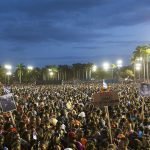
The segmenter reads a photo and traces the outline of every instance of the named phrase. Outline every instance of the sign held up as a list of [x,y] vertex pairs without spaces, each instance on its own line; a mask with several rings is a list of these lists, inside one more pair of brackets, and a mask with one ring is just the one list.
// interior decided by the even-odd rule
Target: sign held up
[[117,92],[111,91],[107,91],[105,92],[95,93],[93,96],[93,101],[94,99],[93,103],[94,105],[99,106],[110,106],[117,105],[119,102],[119,98]]
[[141,96],[150,97],[150,84],[146,83],[141,83],[139,92]]
[[0,97],[0,101],[1,107],[3,112],[6,112],[11,111],[16,109],[16,106],[13,98],[13,94],[11,93],[1,96]]

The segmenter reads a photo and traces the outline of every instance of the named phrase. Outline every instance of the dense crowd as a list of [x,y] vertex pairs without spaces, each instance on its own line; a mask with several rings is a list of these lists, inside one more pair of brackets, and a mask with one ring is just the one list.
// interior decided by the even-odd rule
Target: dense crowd
[[12,86],[12,90],[17,109],[13,111],[14,124],[9,112],[5,113],[1,112],[0,117],[0,150],[6,149],[13,150],[149,150],[150,148],[150,117],[149,119],[150,111],[148,105],[150,98],[148,97],[140,97],[138,90],[137,85],[133,84],[117,84],[111,85],[110,90],[118,92],[119,98],[119,104],[115,106],[109,106],[109,112],[112,137],[112,141],[111,143],[108,125],[109,122],[105,107],[94,105],[92,95],[95,93],[100,91],[100,86],[97,84],[82,84],[78,85],[73,85],[29,86]]

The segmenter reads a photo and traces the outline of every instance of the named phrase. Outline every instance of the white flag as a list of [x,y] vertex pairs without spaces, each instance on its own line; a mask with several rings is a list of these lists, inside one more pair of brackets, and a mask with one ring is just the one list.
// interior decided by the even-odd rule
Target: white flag
[[108,88],[106,87],[108,87],[106,82],[105,81],[104,79],[103,82],[103,88],[106,89]]

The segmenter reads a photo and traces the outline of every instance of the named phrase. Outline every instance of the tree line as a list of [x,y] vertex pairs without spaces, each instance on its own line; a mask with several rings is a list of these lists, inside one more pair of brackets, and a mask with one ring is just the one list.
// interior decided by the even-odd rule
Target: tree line
[[[141,46],[137,46],[135,50],[133,52],[131,59],[131,63],[133,68],[134,74],[135,76],[136,74],[136,72],[139,71],[139,77],[143,79],[144,81],[148,81],[149,83],[150,73],[149,75],[150,63],[150,45],[139,45]],[[139,70],[136,70],[136,66],[138,65],[140,67]]]
[[[59,66],[53,65],[48,65],[44,67],[41,68],[37,67],[33,68],[33,70],[29,70],[23,63],[18,64],[15,69],[12,75],[9,77],[11,82],[16,83],[32,83],[36,82],[59,81],[66,81],[81,80],[85,81],[95,79],[95,80],[104,79],[112,79],[125,78],[140,79],[144,81],[149,81],[149,77],[150,77],[149,73],[150,65],[150,58],[149,60],[150,52],[150,45],[140,45],[135,48],[131,57],[131,64],[128,66],[126,66],[119,68],[116,65],[112,64],[110,69],[108,70],[110,71],[104,71],[103,67],[98,67],[95,73],[92,69],[92,68],[94,64],[92,63],[78,63],[70,65],[57,65]],[[5,83],[7,83],[7,79],[8,77],[6,74],[6,69],[2,66],[0,66],[0,82]],[[136,65],[138,64],[142,65],[141,66],[140,70],[136,70]]]
[[[10,75],[11,80],[20,83],[26,83],[40,81],[60,81],[65,80],[63,81],[76,80],[90,80],[91,78],[92,66],[94,65],[91,63],[84,64],[78,63],[74,64],[70,66],[68,65],[57,65],[59,66],[53,65],[48,65],[42,68],[36,67],[32,69],[34,70],[30,70],[22,63],[17,65],[15,70],[11,76]],[[7,81],[6,69],[2,66],[0,66],[0,81],[6,83]]]

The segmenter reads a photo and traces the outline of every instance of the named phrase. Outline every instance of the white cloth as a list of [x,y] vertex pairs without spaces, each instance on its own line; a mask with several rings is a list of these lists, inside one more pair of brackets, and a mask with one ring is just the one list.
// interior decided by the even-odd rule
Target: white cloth
[[85,118],[83,117],[85,117],[85,113],[83,112],[81,112],[78,116]]

